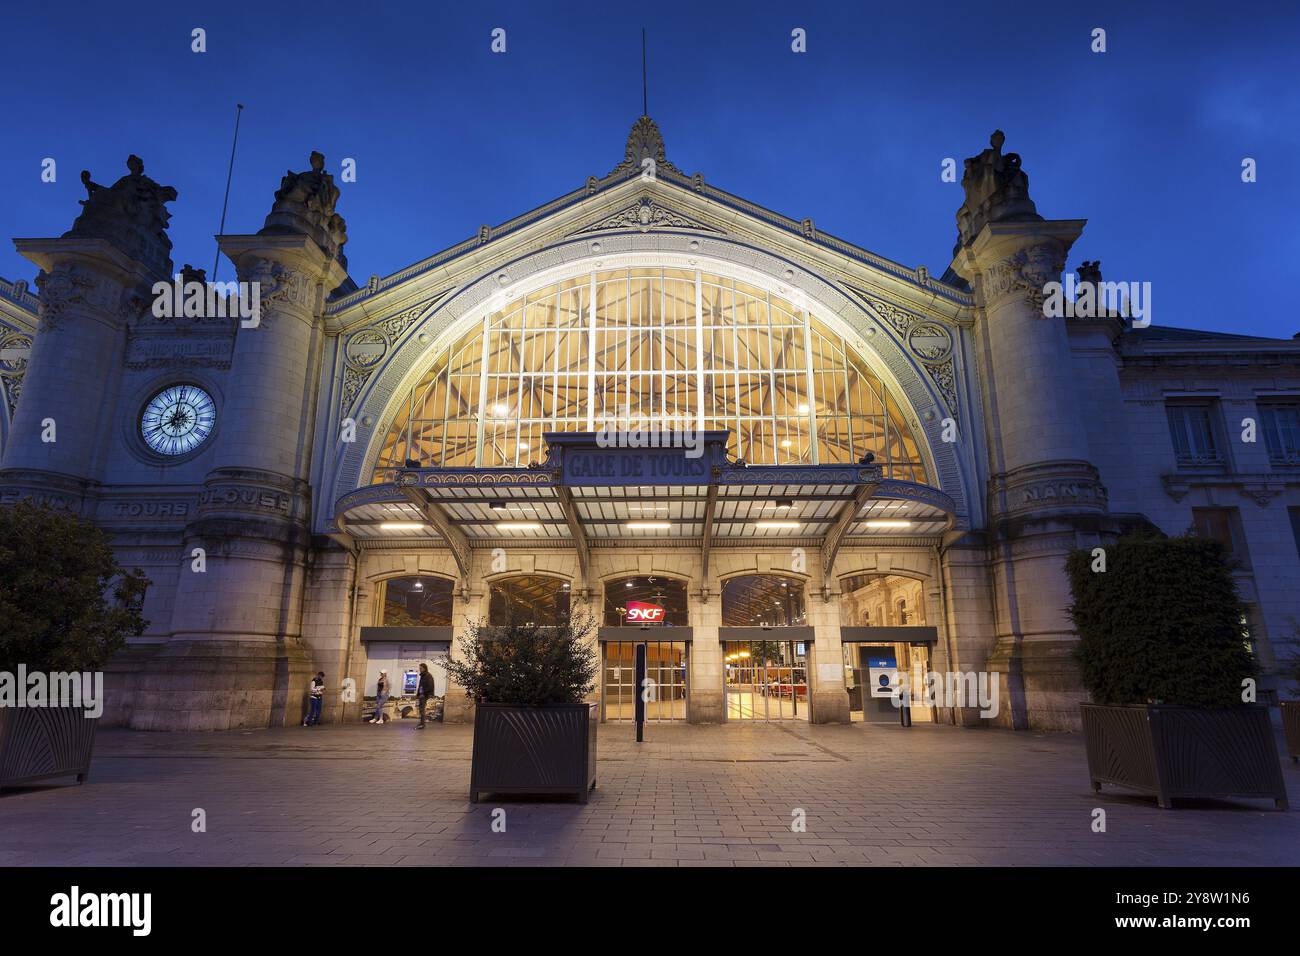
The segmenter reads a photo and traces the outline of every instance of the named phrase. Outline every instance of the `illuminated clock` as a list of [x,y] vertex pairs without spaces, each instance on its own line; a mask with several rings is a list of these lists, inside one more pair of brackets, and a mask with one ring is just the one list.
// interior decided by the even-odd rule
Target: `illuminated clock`
[[193,384],[176,384],[163,389],[152,397],[143,410],[140,422],[141,436],[150,449],[159,454],[167,456],[183,455],[199,447],[210,437],[216,421],[216,407],[211,395],[203,389]]

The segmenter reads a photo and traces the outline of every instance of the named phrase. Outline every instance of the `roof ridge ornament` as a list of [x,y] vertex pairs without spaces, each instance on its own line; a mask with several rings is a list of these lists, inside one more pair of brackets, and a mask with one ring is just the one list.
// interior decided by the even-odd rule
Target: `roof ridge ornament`
[[[664,142],[657,124],[647,115],[643,115],[633,124],[626,143],[624,160],[611,171],[611,175],[619,173],[635,171],[648,171],[651,179],[658,170],[666,169],[682,175],[681,171],[675,166],[667,161]],[[651,160],[651,164],[647,167],[645,159]]]

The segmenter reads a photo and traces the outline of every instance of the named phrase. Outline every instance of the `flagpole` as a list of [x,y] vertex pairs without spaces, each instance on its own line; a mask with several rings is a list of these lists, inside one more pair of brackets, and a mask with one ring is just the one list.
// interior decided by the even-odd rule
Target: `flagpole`
[[[243,108],[243,104],[237,103],[237,111],[226,185],[222,211],[218,233],[218,237],[224,233],[224,226],[227,212],[229,195],[233,173],[233,165],[237,143],[239,126]],[[219,242],[214,262],[211,281],[216,281],[220,260]]]

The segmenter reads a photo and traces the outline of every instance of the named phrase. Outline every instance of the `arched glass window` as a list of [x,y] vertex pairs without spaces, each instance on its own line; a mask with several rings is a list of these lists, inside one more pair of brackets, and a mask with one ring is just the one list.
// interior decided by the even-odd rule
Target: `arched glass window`
[[842,614],[846,620],[870,622],[874,615],[876,625],[910,626],[926,624],[924,592],[924,583],[917,579],[891,574],[861,574],[844,578],[840,581]]
[[686,584],[681,581],[658,576],[632,576],[625,579],[608,582],[605,587],[604,626],[636,626],[643,623],[666,626],[686,626],[688,622]]
[[384,581],[380,626],[452,626],[453,582],[447,579],[427,576],[396,577]]
[[722,587],[722,627],[781,626],[801,626],[807,624],[802,582],[798,579],[776,575],[746,575],[728,579]]
[[542,288],[487,316],[438,353],[426,373],[397,403],[371,480],[384,483],[410,458],[427,467],[521,467],[545,457],[542,436],[546,431],[594,431],[626,421],[731,431],[729,453],[752,464],[855,463],[870,451],[889,477],[927,483],[926,469],[906,407],[845,338],[789,300],[737,280],[695,271],[652,268],[596,271]]
[[511,623],[530,625],[555,626],[568,617],[570,610],[570,584],[557,578],[539,575],[521,575],[492,583],[490,587],[489,626],[504,626]]

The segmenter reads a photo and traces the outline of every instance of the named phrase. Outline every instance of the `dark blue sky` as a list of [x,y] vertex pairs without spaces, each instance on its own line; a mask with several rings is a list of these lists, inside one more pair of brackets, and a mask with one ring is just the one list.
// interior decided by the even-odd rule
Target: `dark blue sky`
[[[352,277],[382,276],[607,172],[620,158],[628,129],[640,111],[640,27],[650,31],[650,112],[663,130],[670,161],[718,186],[896,260],[942,273],[950,258],[961,187],[939,181],[940,161],[976,154],[996,126],[1007,131],[1007,150],[1021,153],[1040,214],[1090,221],[1069,262],[1101,258],[1106,278],[1152,282],[1154,323],[1289,337],[1300,330],[1290,299],[1300,247],[1300,13],[1295,2],[1174,3],[1135,11],[1132,3],[996,3],[854,4],[748,2],[731,4],[268,2],[26,4],[6,12],[6,52],[0,62],[6,147],[0,151],[0,207],[5,238],[58,235],[77,215],[83,167],[105,185],[124,173],[127,153],[143,156],[148,174],[179,189],[171,226],[175,260],[211,269],[236,101],[245,105],[226,232],[256,232],[286,168],[304,169],[310,149],[321,149],[334,173],[343,156],[357,159],[358,183],[341,185]],[[5,242],[0,251],[0,277],[31,279],[36,271]],[[1243,185],[1239,165],[1246,155],[1258,160],[1259,182]],[[190,29],[207,29],[208,53],[190,53]],[[1108,53],[1090,53],[1090,30],[1108,30]],[[509,52],[490,54],[489,33],[505,27]],[[39,181],[44,156],[59,161],[56,185]],[[808,30],[808,53],[789,51],[794,26]]]

